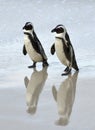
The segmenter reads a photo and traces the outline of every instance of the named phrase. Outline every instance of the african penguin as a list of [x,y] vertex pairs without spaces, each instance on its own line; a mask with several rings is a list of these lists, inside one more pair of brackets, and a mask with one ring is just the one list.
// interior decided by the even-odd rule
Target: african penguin
[[26,23],[23,28],[24,35],[24,39],[23,54],[26,55],[28,53],[29,56],[33,62],[33,65],[29,66],[28,67],[28,68],[32,68],[36,67],[36,63],[38,62],[42,62],[43,63],[43,67],[44,67],[49,65],[47,61],[47,57],[43,48],[40,41],[39,40],[34,30],[34,27],[32,23],[30,22],[26,22]]
[[61,63],[65,65],[66,66],[65,73],[61,74],[64,75],[68,75],[71,71],[72,67],[73,68],[77,71],[79,71],[79,68],[78,68],[75,56],[74,50],[72,45],[68,34],[66,29],[64,25],[60,24],[61,25],[57,25],[51,32],[53,32],[51,33],[56,32],[55,38],[55,42],[52,46],[51,49],[51,53],[53,56],[56,50],[56,52],[57,56]]

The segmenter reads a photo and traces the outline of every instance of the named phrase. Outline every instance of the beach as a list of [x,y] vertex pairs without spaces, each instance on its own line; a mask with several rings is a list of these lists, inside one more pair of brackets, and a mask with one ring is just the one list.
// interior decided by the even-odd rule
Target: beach
[[[62,77],[59,72],[59,76],[55,75],[54,74],[52,80],[51,77],[51,70],[52,69],[48,68],[47,72],[42,72],[43,70],[38,71],[27,75],[23,73],[24,71],[17,74],[17,73],[13,76],[9,76],[8,84],[7,82],[5,86],[5,88],[0,88],[0,120],[0,128],[6,130],[6,129],[10,130],[15,129],[21,130],[20,129],[26,130],[27,128],[32,129],[44,129],[42,128],[49,130],[55,129],[55,130],[59,129],[63,129],[63,128],[67,130],[74,129],[79,129],[77,130],[83,129],[87,130],[91,129],[93,130],[94,128],[94,123],[95,117],[94,115],[95,109],[94,110],[95,105],[94,100],[95,96],[94,91],[94,87],[95,83],[94,76],[92,77],[87,76],[83,77],[81,76],[81,72],[77,73],[73,73],[72,76]],[[26,88],[25,84],[25,80],[24,82],[26,76],[27,76],[29,80],[29,84]],[[42,77],[40,81],[38,82],[37,82],[40,77]],[[35,79],[36,81],[32,80]],[[12,83],[11,81],[12,78]]]
[[[95,23],[95,4],[94,0],[89,0],[85,1],[81,0],[77,1],[73,0],[69,1],[68,0],[54,1],[45,1],[41,0],[35,1],[28,1],[24,0],[18,1],[12,1],[0,0],[0,6],[1,4],[0,13],[1,22],[0,33],[0,129],[5,130],[24,130],[31,129],[40,130],[44,129],[49,130],[95,130],[95,101],[94,103],[95,96],[94,92],[95,90],[95,50],[94,37],[95,31],[94,27]],[[67,76],[60,76],[64,72],[65,66],[61,64],[56,55],[56,53],[53,57],[50,53],[50,48],[54,41],[54,35],[51,34],[51,30],[59,23],[61,23],[65,25],[67,29],[70,36],[71,41],[75,51],[76,57],[77,62],[79,67],[79,73],[74,70]],[[28,55],[24,56],[22,52],[23,44],[23,33],[22,28],[27,21],[33,22],[37,34],[44,48],[48,58],[49,67],[42,68],[42,63],[37,63],[37,67],[34,69],[30,69],[26,66],[32,65],[32,62]]]

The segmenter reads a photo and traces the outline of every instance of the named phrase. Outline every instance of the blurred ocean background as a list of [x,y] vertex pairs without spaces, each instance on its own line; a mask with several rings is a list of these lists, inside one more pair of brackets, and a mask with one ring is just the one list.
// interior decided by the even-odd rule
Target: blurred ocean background
[[55,65],[56,71],[62,72],[62,68],[64,71],[64,66],[60,63],[56,56],[57,55],[53,56],[50,54],[50,48],[54,41],[54,36],[51,32],[52,29],[58,24],[62,24],[66,26],[68,32],[73,46],[75,51],[76,57],[80,71],[88,72],[95,75],[95,22],[95,0],[51,0],[46,1],[44,0],[36,0],[38,1],[32,0],[8,0],[10,1],[4,0],[0,0],[0,81],[1,87],[5,81],[6,78],[8,78],[8,75],[19,72],[24,70],[29,71],[26,67],[32,63],[29,57],[22,54],[23,40],[23,33],[22,28],[27,21],[29,21],[33,23],[35,30],[35,31],[39,38],[46,52],[50,66],[50,72],[51,70],[53,74],[53,68]]

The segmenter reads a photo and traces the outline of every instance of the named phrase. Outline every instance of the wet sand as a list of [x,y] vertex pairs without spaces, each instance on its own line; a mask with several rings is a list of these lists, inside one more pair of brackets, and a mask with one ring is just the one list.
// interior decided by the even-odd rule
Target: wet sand
[[[74,70],[71,75],[61,77],[62,69],[60,71],[57,67],[50,66],[50,67],[42,69],[36,70],[31,70],[27,69],[13,73],[13,75],[10,74],[5,80],[6,81],[2,83],[2,87],[0,87],[0,129],[5,130],[25,130],[29,129],[42,130],[42,129],[51,130],[55,129],[56,130],[60,129],[71,130],[93,130],[95,127],[95,114],[94,116],[95,110],[95,101],[94,103],[95,95],[94,93],[95,89],[95,76],[90,74],[94,72],[90,69],[87,73],[87,71],[81,69],[79,73],[75,73]],[[56,72],[53,70],[57,70]]]

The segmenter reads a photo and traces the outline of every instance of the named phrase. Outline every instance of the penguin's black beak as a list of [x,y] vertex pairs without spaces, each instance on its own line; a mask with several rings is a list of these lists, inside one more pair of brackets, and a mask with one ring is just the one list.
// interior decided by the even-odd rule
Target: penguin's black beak
[[52,34],[54,32],[56,32],[56,28],[55,28],[51,30]]

